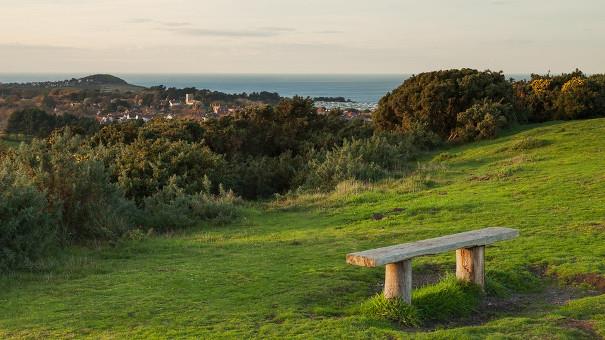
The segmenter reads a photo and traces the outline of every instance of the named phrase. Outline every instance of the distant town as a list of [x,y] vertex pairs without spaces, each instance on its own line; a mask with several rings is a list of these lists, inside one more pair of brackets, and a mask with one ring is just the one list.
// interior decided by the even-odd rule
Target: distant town
[[[204,120],[237,114],[250,105],[275,105],[283,98],[277,93],[264,91],[251,93],[229,94],[205,89],[187,88],[181,89],[156,86],[147,88],[130,84],[119,78],[109,75],[94,75],[83,78],[58,81],[19,83],[0,83],[0,122],[4,122],[11,112],[28,108],[39,108],[56,115],[69,114],[80,117],[94,117],[101,125],[132,120],[148,121],[155,118]],[[313,98],[318,114],[332,114],[339,115],[344,119],[359,118],[370,121],[372,111],[376,109],[377,103],[358,103],[342,97],[318,97]]]

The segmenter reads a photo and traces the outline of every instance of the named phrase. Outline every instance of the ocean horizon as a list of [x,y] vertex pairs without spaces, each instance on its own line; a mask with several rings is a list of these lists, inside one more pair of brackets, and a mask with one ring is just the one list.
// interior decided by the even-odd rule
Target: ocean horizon
[[[380,98],[400,85],[412,75],[410,74],[269,74],[138,74],[116,73],[114,75],[123,79],[132,84],[147,87],[162,85],[177,88],[195,87],[199,89],[206,89],[228,93],[246,93],[266,91],[271,92],[276,92],[285,97],[291,97],[297,95],[307,97],[343,97],[359,103],[377,103]],[[17,83],[47,81],[56,81],[75,78],[80,78],[91,74],[75,73],[0,73],[0,83]],[[527,75],[506,75],[518,79],[527,77]]]

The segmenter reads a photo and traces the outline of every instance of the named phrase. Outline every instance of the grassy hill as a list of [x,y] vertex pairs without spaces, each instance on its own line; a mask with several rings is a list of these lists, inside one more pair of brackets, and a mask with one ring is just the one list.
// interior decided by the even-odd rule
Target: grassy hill
[[[165,337],[230,338],[409,338],[593,338],[605,332],[605,196],[604,119],[537,125],[499,139],[455,148],[426,157],[412,176],[370,186],[352,182],[340,185],[334,193],[291,198],[246,207],[245,217],[232,226],[202,226],[190,232],[125,241],[91,250],[75,248],[61,258],[47,261],[35,274],[16,273],[0,279],[0,337],[42,337],[141,338]],[[369,318],[359,313],[359,306],[382,288],[383,268],[362,268],[345,265],[345,253],[480,228],[488,226],[506,226],[520,229],[521,237],[486,248],[487,279],[490,293],[470,316],[415,329],[404,329],[391,322]],[[420,258],[413,262],[416,286],[435,283],[454,270],[454,253]]]

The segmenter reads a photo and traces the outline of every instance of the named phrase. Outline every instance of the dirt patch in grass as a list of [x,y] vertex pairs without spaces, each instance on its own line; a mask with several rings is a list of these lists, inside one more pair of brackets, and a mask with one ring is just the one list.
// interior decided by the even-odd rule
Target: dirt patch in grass
[[605,293],[605,277],[598,274],[592,273],[587,273],[585,274],[576,274],[566,281],[570,282],[569,283],[581,285],[588,285],[596,290],[601,293]]
[[589,291],[574,287],[553,284],[548,286],[543,290],[537,293],[515,294],[511,294],[505,297],[499,297],[487,296],[483,298],[481,303],[475,312],[470,316],[466,318],[451,321],[445,324],[444,323],[428,324],[420,329],[424,331],[431,331],[440,328],[447,327],[445,328],[468,326],[475,326],[484,324],[497,318],[522,315],[552,310],[564,305],[570,301],[584,297],[597,295],[598,293],[594,291]]
[[571,319],[567,318],[561,320],[560,323],[563,327],[574,329],[578,329],[582,331],[587,334],[590,338],[597,339],[604,339],[595,331],[594,326],[590,321]]
[[494,176],[487,174],[486,175],[474,176],[473,175],[470,179],[470,181],[489,181]]

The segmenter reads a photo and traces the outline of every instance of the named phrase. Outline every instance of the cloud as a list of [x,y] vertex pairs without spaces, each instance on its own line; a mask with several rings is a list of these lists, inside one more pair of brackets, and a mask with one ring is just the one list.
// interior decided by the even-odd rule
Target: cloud
[[275,31],[259,30],[219,30],[215,29],[193,28],[168,28],[163,30],[172,32],[183,35],[198,37],[268,37],[275,36],[280,33]]
[[184,22],[166,21],[158,20],[147,18],[136,18],[128,20],[127,19],[126,23],[131,24],[154,24],[166,27],[183,27],[189,26],[193,25],[189,22]]
[[143,24],[150,24],[155,25],[155,29],[170,32],[181,35],[199,37],[270,37],[290,32],[295,32],[296,28],[286,27],[268,26],[255,29],[243,30],[213,29],[195,27],[191,22],[185,22],[165,21],[146,18],[136,18],[126,21],[126,23],[138,25]]
[[321,30],[323,31],[318,31],[314,33],[323,34],[337,34],[344,33],[344,31],[338,30]]
[[295,28],[287,27],[276,27],[271,26],[267,27],[262,27],[258,29],[266,31],[283,32],[295,32],[296,30]]

